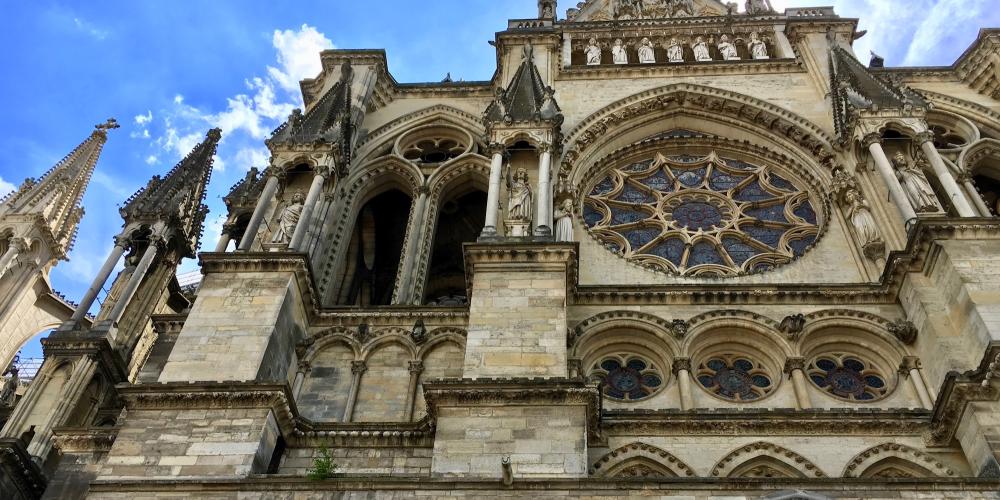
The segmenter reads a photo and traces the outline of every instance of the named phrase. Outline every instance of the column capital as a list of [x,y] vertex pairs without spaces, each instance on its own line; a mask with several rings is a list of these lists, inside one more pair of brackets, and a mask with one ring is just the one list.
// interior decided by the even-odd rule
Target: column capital
[[971,171],[964,169],[959,172],[956,177],[956,182],[964,183],[973,182],[973,175]]
[[222,225],[222,234],[232,235],[237,228],[237,224],[234,222],[227,222]]
[[873,144],[877,143],[881,146],[882,140],[881,134],[876,132],[872,132],[865,135],[862,139],[862,143],[865,148],[869,148]]
[[367,365],[365,361],[352,361],[351,366],[351,370],[353,374],[364,374],[367,370]]
[[422,195],[426,196],[430,194],[430,187],[425,184],[420,186],[415,191],[417,195]]
[[30,242],[27,238],[14,236],[8,239],[8,243],[10,248],[14,248],[20,253],[24,253],[28,251],[30,247]]
[[784,373],[789,375],[793,372],[797,370],[804,371],[806,366],[806,362],[805,358],[799,357],[791,357],[787,358],[783,369]]
[[923,131],[918,133],[914,136],[914,141],[918,144],[922,145],[929,142],[933,143],[935,135],[932,131],[928,130]]
[[919,358],[914,356],[905,356],[902,360],[900,365],[898,369],[898,374],[904,378],[909,377],[911,370],[921,369],[921,364]]
[[311,370],[311,363],[308,361],[300,361],[298,364],[298,372],[300,373],[307,374],[312,371]]
[[275,178],[280,181],[284,180],[287,175],[287,171],[284,169],[273,165],[264,170],[263,176],[269,179],[271,178]]
[[409,373],[418,375],[423,372],[424,368],[424,363],[420,360],[411,360],[408,365]]
[[507,149],[505,145],[501,143],[495,142],[494,143],[490,143],[487,147],[488,152],[492,155],[505,154]]
[[680,371],[684,371],[691,372],[692,367],[691,358],[674,358],[671,369],[672,369],[672,373],[676,376]]
[[540,143],[537,149],[541,153],[549,153],[553,152],[553,145],[549,143]]

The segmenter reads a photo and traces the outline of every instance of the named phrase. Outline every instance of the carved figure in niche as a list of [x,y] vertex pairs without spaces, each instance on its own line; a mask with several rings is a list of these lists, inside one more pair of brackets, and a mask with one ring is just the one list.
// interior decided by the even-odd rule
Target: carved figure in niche
[[669,14],[671,18],[682,17],[695,17],[695,8],[693,0],[667,0]]
[[517,169],[511,184],[508,214],[508,218],[513,221],[530,222],[532,218],[532,205],[533,195],[529,183],[528,173],[524,167]]
[[601,65],[601,49],[596,39],[594,38],[590,38],[588,46],[586,50],[587,65]]
[[10,377],[5,381],[3,386],[0,390],[0,407],[9,407],[14,405],[18,383],[18,368],[12,364],[3,375],[10,375]]
[[628,58],[626,50],[621,39],[616,39],[611,49],[613,57],[614,64],[628,64]]
[[844,195],[844,201],[847,208],[848,216],[854,227],[861,244],[862,248],[866,249],[878,245],[882,245],[883,241],[870,210],[869,206],[857,191],[853,189],[849,189]]
[[745,4],[745,8],[748,15],[760,15],[774,12],[773,8],[768,0],[747,0]]
[[725,60],[739,60],[740,58],[736,47],[729,39],[728,35],[722,35],[719,43],[717,46],[720,52]]
[[304,206],[304,195],[298,191],[293,196],[290,204],[283,209],[279,218],[277,229],[272,238],[272,243],[289,243],[300,219]]
[[753,59],[769,59],[768,49],[764,41],[761,40],[759,34],[756,32],[752,32],[750,36],[750,40],[748,44],[748,48],[751,54]]
[[573,199],[567,197],[559,206],[554,213],[555,223],[555,240],[561,242],[570,242],[574,241],[574,235],[572,219],[573,211]]
[[902,185],[909,201],[917,212],[936,212],[941,210],[932,187],[919,166],[907,160],[902,152],[897,152],[892,161],[898,178]]
[[703,61],[710,61],[712,60],[707,43],[705,42],[704,38],[700,36],[696,38],[695,43],[693,49],[696,61],[702,62]]
[[675,63],[683,62],[683,49],[682,45],[678,42],[676,38],[671,38],[671,39],[667,47],[668,62]]
[[654,50],[651,41],[647,38],[642,38],[641,45],[638,50],[639,58],[639,62],[643,64],[656,63]]

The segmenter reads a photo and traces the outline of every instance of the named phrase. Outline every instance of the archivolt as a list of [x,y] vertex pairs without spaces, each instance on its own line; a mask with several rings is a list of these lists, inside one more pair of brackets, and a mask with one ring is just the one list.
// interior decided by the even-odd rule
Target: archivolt
[[642,331],[651,334],[663,342],[665,347],[672,353],[677,353],[679,348],[678,344],[672,336],[672,323],[654,315],[637,311],[619,310],[603,312],[582,321],[573,330],[572,341],[574,355],[581,354],[582,347],[590,342],[592,338],[603,332],[615,329],[630,329]]
[[988,129],[996,135],[1000,135],[1000,129],[989,125],[991,123],[1000,123],[1000,114],[986,107],[976,103],[931,91],[920,89],[915,89],[921,94],[931,100],[935,107],[942,110],[951,112],[970,119],[979,127]]
[[567,149],[559,173],[561,178],[570,179],[579,165],[584,165],[596,160],[600,149],[593,146],[600,140],[607,143],[607,138],[620,135],[637,123],[669,113],[679,111],[711,121],[741,126],[805,153],[802,159],[811,158],[813,163],[831,166],[833,141],[819,126],[783,108],[749,96],[721,89],[685,83],[669,85],[630,96],[606,107],[585,119],[567,135]]
[[867,470],[873,466],[890,458],[895,458],[907,463],[911,463],[940,477],[953,477],[956,473],[940,461],[929,455],[904,445],[892,443],[885,443],[866,450],[856,456],[848,464],[843,473],[843,477],[864,477]]
[[341,327],[333,327],[322,331],[300,343],[297,350],[297,354],[300,362],[308,362],[315,358],[317,354],[330,345],[338,342],[347,345],[352,351],[355,359],[360,359],[361,353],[361,346],[353,336],[353,331],[347,328]]
[[757,442],[745,445],[733,451],[718,462],[711,472],[712,477],[728,477],[735,470],[753,460],[765,457],[776,460],[797,471],[804,477],[825,477],[824,473],[817,466],[807,459],[796,453],[780,446],[765,442]]
[[479,118],[469,113],[447,105],[435,105],[405,115],[382,126],[368,134],[358,145],[358,157],[363,159],[387,143],[391,143],[394,138],[415,128],[438,123],[444,125],[457,127],[468,131],[474,137],[480,137],[484,135],[485,131]]
[[434,330],[428,333],[429,340],[418,348],[417,359],[424,359],[429,352],[436,347],[442,344],[449,342],[456,344],[464,351],[465,349],[467,332],[461,329],[448,327],[442,327]]
[[670,453],[655,446],[643,443],[635,442],[620,447],[608,453],[596,461],[591,469],[590,474],[599,477],[614,477],[624,469],[631,465],[644,462],[649,464],[651,469],[669,473],[664,475],[679,477],[695,477],[695,472],[689,466]]

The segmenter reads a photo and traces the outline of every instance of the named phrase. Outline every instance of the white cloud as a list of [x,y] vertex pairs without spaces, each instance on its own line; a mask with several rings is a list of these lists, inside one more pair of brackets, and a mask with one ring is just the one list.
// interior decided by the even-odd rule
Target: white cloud
[[0,199],[13,191],[17,189],[17,186],[7,181],[0,177]]
[[223,226],[228,217],[224,213],[210,218],[206,221],[202,239],[200,244],[201,251],[213,251],[221,236]]
[[154,155],[150,155],[145,159],[145,163],[148,165],[155,165],[158,161],[158,157]]
[[269,151],[263,147],[247,147],[239,150],[234,156],[234,161],[246,171],[253,167],[258,167],[261,171],[269,165],[270,157]]
[[87,21],[76,16],[73,21],[77,29],[85,33],[95,39],[100,41],[105,39],[109,36],[110,32],[107,30],[102,29]]
[[932,8],[922,10],[923,18],[918,24],[905,58],[901,63],[908,65],[926,64],[927,58],[955,35],[956,27],[973,26],[979,24],[990,14],[995,14],[998,7],[996,0],[939,0]]
[[321,51],[334,48],[332,41],[312,27],[303,24],[299,31],[286,30],[282,31],[276,30],[271,41],[278,52],[277,57],[279,68],[269,66],[267,70],[270,76],[286,91],[293,94],[297,93],[299,81],[303,79],[315,77],[321,70],[319,55]]
[[153,114],[151,110],[144,115],[138,115],[134,117],[134,121],[136,125],[140,126],[144,126],[152,122],[153,118]]
[[125,187],[122,182],[118,179],[110,176],[103,171],[97,169],[92,175],[92,181],[114,195],[115,199],[124,200],[134,193],[133,191]]

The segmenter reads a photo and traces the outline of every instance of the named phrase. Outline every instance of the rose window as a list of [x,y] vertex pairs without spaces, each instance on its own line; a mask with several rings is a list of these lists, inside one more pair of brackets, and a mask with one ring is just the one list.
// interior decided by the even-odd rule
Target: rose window
[[814,245],[820,233],[819,217],[807,191],[772,169],[729,158],[722,158],[713,153],[706,157],[658,155],[654,158],[607,171],[590,190],[583,207],[583,219],[593,235],[608,249],[639,265],[676,274],[696,276],[728,276],[766,271],[800,257]]
[[618,400],[633,401],[647,398],[659,390],[664,384],[665,380],[659,369],[646,359],[632,355],[619,355],[606,357],[596,364],[591,373],[591,378],[598,380],[604,386],[604,393],[607,397]]
[[884,397],[887,393],[889,388],[885,378],[869,363],[856,356],[844,354],[820,355],[808,367],[807,374],[812,382],[819,388],[836,397],[850,401],[873,401]]
[[713,356],[698,368],[696,379],[701,386],[712,394],[728,400],[737,401],[754,401],[762,398],[771,392],[773,388],[772,378],[764,368],[758,363],[745,356],[734,354]]

